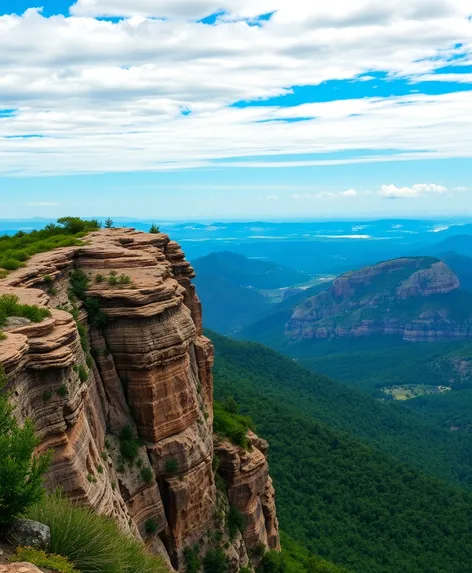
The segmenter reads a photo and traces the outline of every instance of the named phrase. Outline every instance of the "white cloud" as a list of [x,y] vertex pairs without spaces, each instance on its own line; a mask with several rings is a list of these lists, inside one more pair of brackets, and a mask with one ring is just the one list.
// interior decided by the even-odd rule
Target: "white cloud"
[[357,191],[354,189],[350,189],[340,193],[345,197],[356,197],[357,195]]
[[[398,0],[392,3],[334,0],[330,3],[277,0],[228,0],[224,2],[227,12],[216,26],[208,26],[195,21],[219,9],[222,0],[78,0],[72,10],[74,17],[44,17],[33,8],[21,16],[0,15],[0,173],[18,175],[177,169],[221,166],[227,158],[239,159],[231,165],[257,168],[408,159],[419,157],[472,157],[472,92],[427,96],[418,93],[402,97],[344,100],[283,107],[228,107],[234,102],[285,94],[294,85],[316,85],[331,79],[350,79],[379,70],[413,80],[441,68],[452,55],[472,53],[472,27],[466,17],[471,13],[470,0]],[[308,159],[304,162],[289,158],[281,162],[246,159],[251,156],[331,153],[367,149],[370,153],[339,159]],[[276,10],[270,21],[254,27],[241,20]],[[96,20],[97,15],[119,15],[132,17],[118,22]],[[398,155],[384,155],[384,148],[397,149]]]
[[266,195],[266,200],[269,201],[278,201],[278,196],[274,194],[272,194],[267,196]]
[[412,198],[431,193],[444,193],[449,190],[445,187],[440,185],[427,183],[429,184],[416,184],[411,187],[398,187],[393,184],[386,185],[382,185],[381,189],[379,193],[382,196],[388,198]]

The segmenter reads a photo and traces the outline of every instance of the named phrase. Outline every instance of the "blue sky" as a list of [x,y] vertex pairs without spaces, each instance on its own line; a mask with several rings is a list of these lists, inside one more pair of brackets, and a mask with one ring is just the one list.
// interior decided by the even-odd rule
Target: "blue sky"
[[225,13],[214,0],[95,0],[61,1],[0,0],[0,71],[0,217],[59,216],[70,213],[81,215],[151,217],[170,219],[310,217],[314,218],[472,215],[472,5],[464,0],[438,0],[428,5],[422,0],[399,0],[391,7],[382,2],[335,0],[328,6],[311,6],[301,0],[227,0]]

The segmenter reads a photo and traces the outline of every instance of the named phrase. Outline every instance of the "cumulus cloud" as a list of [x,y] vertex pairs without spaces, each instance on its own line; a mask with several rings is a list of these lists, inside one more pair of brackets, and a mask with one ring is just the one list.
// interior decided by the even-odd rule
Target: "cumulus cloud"
[[[294,85],[318,85],[331,79],[352,80],[378,70],[413,81],[445,65],[454,56],[472,54],[472,27],[467,18],[472,11],[469,0],[400,0],[373,8],[371,0],[320,2],[273,0],[227,0],[214,26],[198,20],[221,10],[222,0],[78,0],[71,9],[72,17],[43,17],[40,11],[31,8],[24,15],[0,15],[0,173],[18,175],[148,170],[172,170],[221,165],[231,157],[233,166],[266,167],[412,159],[416,157],[470,157],[472,153],[472,92],[332,101],[283,107],[279,105],[235,107],[231,104],[287,94]],[[291,157],[279,162],[263,161],[264,155],[314,155],[304,163]],[[352,157],[320,159],[315,155],[348,150]],[[97,20],[96,16],[126,16],[120,21]],[[259,15],[273,12],[272,17],[252,26]],[[384,155],[384,148],[397,150],[396,154]]]
[[381,189],[379,193],[383,197],[392,199],[401,198],[413,198],[432,193],[444,193],[448,191],[447,187],[435,184],[428,183],[426,184],[416,184],[411,187],[398,187],[393,184],[386,185],[382,185]]

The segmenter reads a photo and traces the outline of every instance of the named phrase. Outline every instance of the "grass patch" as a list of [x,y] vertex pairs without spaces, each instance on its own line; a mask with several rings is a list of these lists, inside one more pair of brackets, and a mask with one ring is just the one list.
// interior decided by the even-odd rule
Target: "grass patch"
[[153,481],[155,476],[152,470],[149,466],[146,466],[141,469],[140,473],[141,477],[146,484],[151,484]]
[[224,404],[218,402],[214,402],[213,410],[214,416],[213,426],[214,432],[221,437],[229,439],[233,443],[246,449],[250,449],[250,444],[246,434],[249,429],[254,429],[254,425],[251,418],[227,410]]
[[131,284],[131,277],[125,274],[122,274],[118,276],[116,273],[110,273],[110,274],[107,280],[109,285],[111,286],[120,285],[127,285]]
[[27,517],[45,524],[51,528],[51,542],[50,551],[64,556],[82,573],[163,573],[169,571],[161,557],[148,554],[143,545],[136,540],[123,535],[114,521],[106,517],[95,514],[88,508],[75,506],[70,501],[63,499],[58,493],[47,497],[41,502],[31,507],[27,513]]
[[38,323],[51,315],[50,311],[46,308],[30,305],[20,304],[18,296],[11,294],[5,294],[0,296],[0,327],[5,325],[8,317],[20,317],[29,319],[31,322]]
[[87,382],[89,378],[89,374],[86,368],[81,363],[78,368],[78,375],[81,382],[83,383]]
[[51,554],[47,554],[46,552],[30,547],[18,547],[15,555],[10,558],[10,562],[24,562],[31,563],[39,567],[46,568],[53,571],[57,571],[61,573],[80,573],[69,561],[68,559],[59,555]]

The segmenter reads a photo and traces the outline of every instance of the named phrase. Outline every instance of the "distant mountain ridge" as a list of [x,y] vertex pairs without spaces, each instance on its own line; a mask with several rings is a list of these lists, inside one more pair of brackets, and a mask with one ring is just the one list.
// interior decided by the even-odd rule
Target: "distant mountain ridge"
[[422,341],[471,338],[472,334],[472,293],[462,289],[458,277],[444,262],[432,257],[410,257],[391,260],[342,275],[335,280],[331,288],[306,300],[296,308],[286,326],[285,335],[293,341],[339,337],[357,337],[374,335],[397,335],[408,341]]
[[204,310],[206,326],[224,334],[231,334],[260,318],[270,311],[274,305],[264,291],[276,290],[305,282],[311,277],[307,273],[284,267],[269,261],[258,259],[252,259],[236,253],[224,251],[213,253],[207,256],[196,259],[192,263],[196,273],[195,281]]
[[241,286],[259,289],[274,289],[287,287],[306,282],[311,277],[306,273],[282,266],[270,261],[254,258],[249,258],[237,253],[228,251],[214,252],[202,258],[195,259],[192,263],[197,274],[205,273],[216,274],[221,278]]

